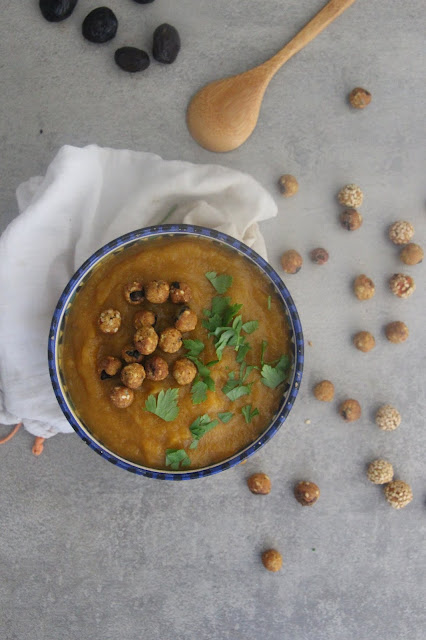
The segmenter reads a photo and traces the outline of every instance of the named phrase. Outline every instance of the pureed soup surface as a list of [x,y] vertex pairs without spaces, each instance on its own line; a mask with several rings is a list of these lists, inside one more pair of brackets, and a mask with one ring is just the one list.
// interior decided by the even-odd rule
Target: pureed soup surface
[[[282,303],[261,271],[247,259],[217,242],[200,237],[183,236],[169,236],[146,240],[106,259],[96,268],[76,295],[66,321],[61,359],[65,380],[77,413],[97,440],[121,457],[153,469],[166,469],[166,450],[185,450],[190,459],[190,469],[201,468],[224,460],[248,446],[265,430],[278,408],[283,394],[283,382],[273,389],[265,385],[261,377],[261,361],[275,365],[283,354],[290,356],[289,328]],[[206,401],[194,405],[191,390],[193,384],[180,387],[170,373],[162,382],[145,379],[140,389],[134,390],[135,398],[131,406],[121,409],[114,406],[109,397],[112,388],[121,384],[120,375],[101,381],[96,365],[103,356],[121,357],[123,347],[132,342],[135,331],[132,320],[139,309],[154,310],[158,317],[155,330],[159,333],[168,326],[173,326],[179,306],[170,302],[155,304],[144,301],[138,306],[127,304],[122,291],[128,282],[139,281],[145,284],[151,280],[180,281],[189,284],[193,296],[188,305],[199,316],[195,330],[183,334],[183,339],[200,340],[206,346],[197,358],[206,364],[217,359],[214,341],[202,324],[206,316],[202,311],[211,308],[212,300],[219,295],[205,275],[211,271],[232,276],[232,284],[222,296],[231,298],[230,305],[238,303],[244,305],[238,312],[244,322],[258,320],[258,328],[250,334],[240,331],[251,347],[245,358],[246,364],[260,367],[249,371],[244,384],[249,386],[250,392],[232,401],[222,390],[230,375],[239,378],[240,365],[236,361],[237,352],[233,346],[226,346],[220,361],[210,366],[211,376],[215,384],[215,391],[207,391]],[[147,398],[169,388],[178,388],[178,415],[173,421],[167,422],[144,408]],[[220,422],[200,438],[196,448],[189,448],[194,439],[189,427],[198,417],[207,414],[212,421],[222,412],[233,413],[232,419],[225,424]],[[121,326],[116,334],[105,334],[100,331],[98,321],[101,311],[110,308],[119,310],[122,318]],[[167,361],[171,370],[173,362],[188,353],[184,346],[175,354],[164,353],[158,347],[153,355],[159,355]]]

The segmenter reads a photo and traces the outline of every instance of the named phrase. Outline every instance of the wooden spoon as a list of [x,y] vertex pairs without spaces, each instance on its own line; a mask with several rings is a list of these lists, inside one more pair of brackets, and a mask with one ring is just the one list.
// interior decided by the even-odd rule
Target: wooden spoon
[[231,151],[244,143],[251,134],[256,126],[263,97],[269,82],[282,65],[303,48],[352,4],[356,0],[330,0],[324,8],[280,51],[264,63],[243,73],[210,83],[204,87],[192,98],[187,111],[187,125],[192,136],[199,144],[210,151],[221,152]]

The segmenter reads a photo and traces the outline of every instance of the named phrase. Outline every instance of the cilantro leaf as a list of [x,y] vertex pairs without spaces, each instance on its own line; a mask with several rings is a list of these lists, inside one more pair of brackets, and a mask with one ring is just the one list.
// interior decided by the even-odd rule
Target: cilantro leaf
[[232,418],[234,414],[231,412],[220,412],[222,413],[218,413],[217,415],[221,422],[222,422],[225,424],[229,422]]
[[251,347],[248,343],[245,337],[240,334],[243,330],[249,334],[256,330],[258,326],[258,321],[249,321],[243,324],[242,316],[238,314],[243,305],[239,304],[230,305],[231,299],[227,297],[216,296],[212,301],[211,310],[204,310],[205,318],[202,323],[207,330],[214,343],[218,360],[222,358],[223,352],[226,346],[233,347],[238,353],[237,360],[240,364],[244,359]]
[[274,367],[268,364],[263,364],[261,371],[261,379],[264,385],[268,386],[270,388],[274,389],[286,379],[288,375],[288,371],[290,364],[290,358],[286,355],[280,356],[280,358],[276,366]]
[[245,342],[239,347],[237,355],[236,360],[238,363],[242,363],[244,360],[247,354],[251,349],[251,345],[247,342]]
[[261,346],[261,367],[265,364],[264,360],[264,356],[268,345],[268,342],[265,340],[263,340]]
[[161,390],[156,399],[153,394],[149,395],[145,403],[145,410],[151,412],[167,422],[172,421],[176,418],[179,413],[178,400],[179,392],[179,388],[171,388],[166,391]]
[[166,466],[170,466],[172,470],[178,470],[180,465],[182,468],[186,468],[190,466],[191,462],[189,457],[184,449],[176,450],[178,449],[166,449]]
[[244,416],[246,423],[250,423],[253,418],[254,417],[260,414],[259,413],[259,412],[257,408],[256,408],[252,410],[251,406],[253,405],[249,404],[242,407],[242,413]]
[[189,428],[193,437],[193,441],[190,446],[191,450],[198,446],[198,442],[205,434],[216,426],[220,421],[216,419],[211,419],[208,414],[203,414],[205,415],[200,416],[191,424]]
[[215,271],[205,273],[206,278],[209,280],[217,292],[221,294],[225,293],[232,284],[233,280],[232,276],[226,275],[227,274],[218,275]]
[[200,404],[207,399],[207,395],[208,385],[201,380],[197,380],[192,386],[191,388],[192,404]]
[[226,384],[222,390],[228,398],[232,401],[234,401],[241,397],[250,393],[251,391],[252,384],[244,385],[240,385],[239,381],[237,381],[237,385],[231,389],[227,389],[225,392]]
[[228,326],[231,321],[236,315],[240,309],[244,306],[241,304],[235,304],[233,305],[228,305],[223,314],[223,323]]
[[255,321],[249,321],[245,323],[242,325],[242,329],[245,333],[250,334],[254,332],[258,327],[259,323],[257,320],[253,320]]
[[198,340],[186,339],[188,340],[183,340],[183,344],[184,348],[188,350],[186,357],[196,357],[204,350],[205,346],[202,341]]
[[271,296],[269,295],[267,299],[267,307],[269,311],[271,308]]
[[222,316],[225,312],[226,309],[230,306],[231,298],[227,297],[217,296],[212,299],[212,303],[211,310],[212,315],[217,315]]

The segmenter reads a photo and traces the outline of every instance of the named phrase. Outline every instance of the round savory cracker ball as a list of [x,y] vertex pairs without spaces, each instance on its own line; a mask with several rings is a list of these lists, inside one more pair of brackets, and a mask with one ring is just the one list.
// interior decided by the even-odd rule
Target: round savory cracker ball
[[141,310],[136,313],[134,317],[133,322],[135,329],[139,329],[143,327],[150,326],[155,326],[157,319],[157,315],[153,311],[147,310]]
[[195,312],[186,306],[181,308],[175,322],[175,328],[182,332],[188,332],[194,330],[198,322],[198,318]]
[[166,378],[169,373],[169,369],[168,364],[162,357],[158,356],[153,356],[147,359],[144,365],[147,379],[154,381],[160,381]]
[[303,259],[301,255],[295,250],[292,249],[285,252],[281,257],[281,265],[284,272],[290,274],[295,274],[299,272],[301,268],[303,263]]
[[318,248],[311,250],[310,255],[311,260],[316,264],[321,265],[325,264],[328,260],[329,259],[329,255],[326,249],[322,248]]
[[343,419],[347,422],[351,422],[356,421],[361,417],[361,407],[358,401],[354,399],[347,399],[342,402],[339,408],[339,413]]
[[299,188],[299,184],[297,180],[293,175],[289,174],[285,174],[279,177],[278,184],[278,188],[281,194],[285,197],[292,197],[298,192]]
[[363,88],[359,87],[355,87],[349,94],[349,101],[352,107],[359,109],[363,109],[370,104],[372,98],[371,93]]
[[274,572],[278,572],[282,567],[283,562],[281,553],[274,549],[270,549],[262,552],[262,562],[265,568],[269,571]]
[[375,292],[375,286],[373,281],[368,277],[364,274],[361,274],[355,278],[354,285],[353,285],[355,296],[360,300],[366,300],[370,299],[374,296]]
[[340,214],[340,221],[343,228],[349,231],[358,230],[362,224],[363,220],[362,216],[357,210],[352,208],[348,208]]
[[375,339],[373,335],[369,332],[365,331],[360,331],[354,335],[353,339],[353,343],[356,348],[361,351],[365,353],[371,351],[375,346]]
[[157,334],[153,328],[149,326],[144,326],[137,330],[134,336],[134,344],[137,349],[141,354],[145,355],[149,355],[154,352],[159,342],[159,338]]
[[137,305],[141,303],[144,299],[144,288],[142,283],[137,281],[129,283],[125,285],[124,290],[124,296],[127,302],[132,305]]
[[407,298],[411,296],[414,291],[416,287],[414,280],[411,276],[405,274],[397,273],[390,278],[389,282],[389,286],[392,293],[396,296],[400,298]]
[[311,506],[316,503],[320,495],[320,489],[315,483],[306,481],[302,481],[297,484],[294,489],[294,494],[297,501],[303,506]]
[[363,199],[363,193],[359,186],[352,184],[348,184],[339,191],[338,195],[338,199],[339,203],[346,207],[356,208],[362,205]]
[[146,376],[144,367],[141,364],[135,363],[124,366],[121,372],[121,380],[123,384],[127,387],[131,389],[138,389],[142,384]]
[[128,364],[137,363],[141,363],[144,357],[142,353],[132,344],[127,344],[123,349],[121,353],[122,359]]
[[190,360],[186,358],[180,358],[175,361],[172,371],[172,374],[177,383],[181,386],[188,385],[193,381],[197,374],[197,368],[195,364]]
[[388,502],[393,508],[398,509],[404,508],[406,506],[412,501],[413,497],[413,493],[410,485],[409,484],[399,480],[394,480],[385,485],[384,488],[385,497]]
[[407,340],[409,336],[409,331],[407,326],[404,322],[400,321],[394,321],[385,325],[385,333],[386,337],[390,342],[395,343],[401,343]]
[[175,353],[181,348],[182,344],[182,336],[181,332],[177,329],[173,327],[169,327],[161,332],[159,340],[159,348],[168,353]]
[[112,389],[110,394],[110,398],[113,404],[118,408],[125,408],[129,407],[132,403],[134,399],[134,394],[133,390],[128,388],[124,386],[117,386]]
[[122,367],[122,363],[119,359],[112,356],[106,356],[99,361],[97,367],[97,372],[101,380],[109,379],[114,376],[118,374]]
[[145,287],[145,296],[148,301],[152,303],[159,304],[165,303],[169,297],[170,288],[168,283],[162,280],[155,280],[148,283]]
[[325,402],[329,402],[333,401],[334,397],[334,386],[332,382],[328,380],[323,380],[315,385],[313,391],[315,398],[321,401]]
[[410,243],[401,249],[400,258],[402,262],[408,265],[415,265],[421,263],[424,257],[424,252],[421,246],[414,243]]
[[392,406],[387,404],[380,407],[377,411],[375,417],[375,422],[379,428],[385,431],[392,431],[396,429],[401,423],[401,416],[398,410]]
[[253,494],[262,495],[266,495],[270,493],[271,489],[271,481],[268,475],[263,473],[256,473],[247,478],[247,484],[249,489]]
[[370,481],[375,484],[384,484],[392,481],[394,473],[392,464],[384,459],[378,459],[371,462],[368,467],[367,472],[367,476]]
[[393,243],[397,245],[408,244],[412,238],[414,234],[414,226],[409,222],[400,220],[395,222],[390,226],[388,234],[390,239]]
[[191,300],[192,294],[191,290],[188,284],[181,282],[176,281],[171,283],[170,288],[170,299],[172,303],[177,304],[183,304],[187,303]]
[[121,316],[120,311],[113,309],[106,309],[101,312],[98,321],[99,328],[103,333],[108,334],[115,334],[119,329],[121,325]]

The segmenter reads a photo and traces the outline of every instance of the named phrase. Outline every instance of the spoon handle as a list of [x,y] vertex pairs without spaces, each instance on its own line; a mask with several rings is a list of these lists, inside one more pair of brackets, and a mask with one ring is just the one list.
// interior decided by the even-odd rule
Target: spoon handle
[[281,67],[286,62],[303,48],[328,26],[332,22],[356,1],[354,0],[330,0],[301,30],[297,35],[276,54],[264,63],[261,67],[267,68],[270,74],[270,79]]

